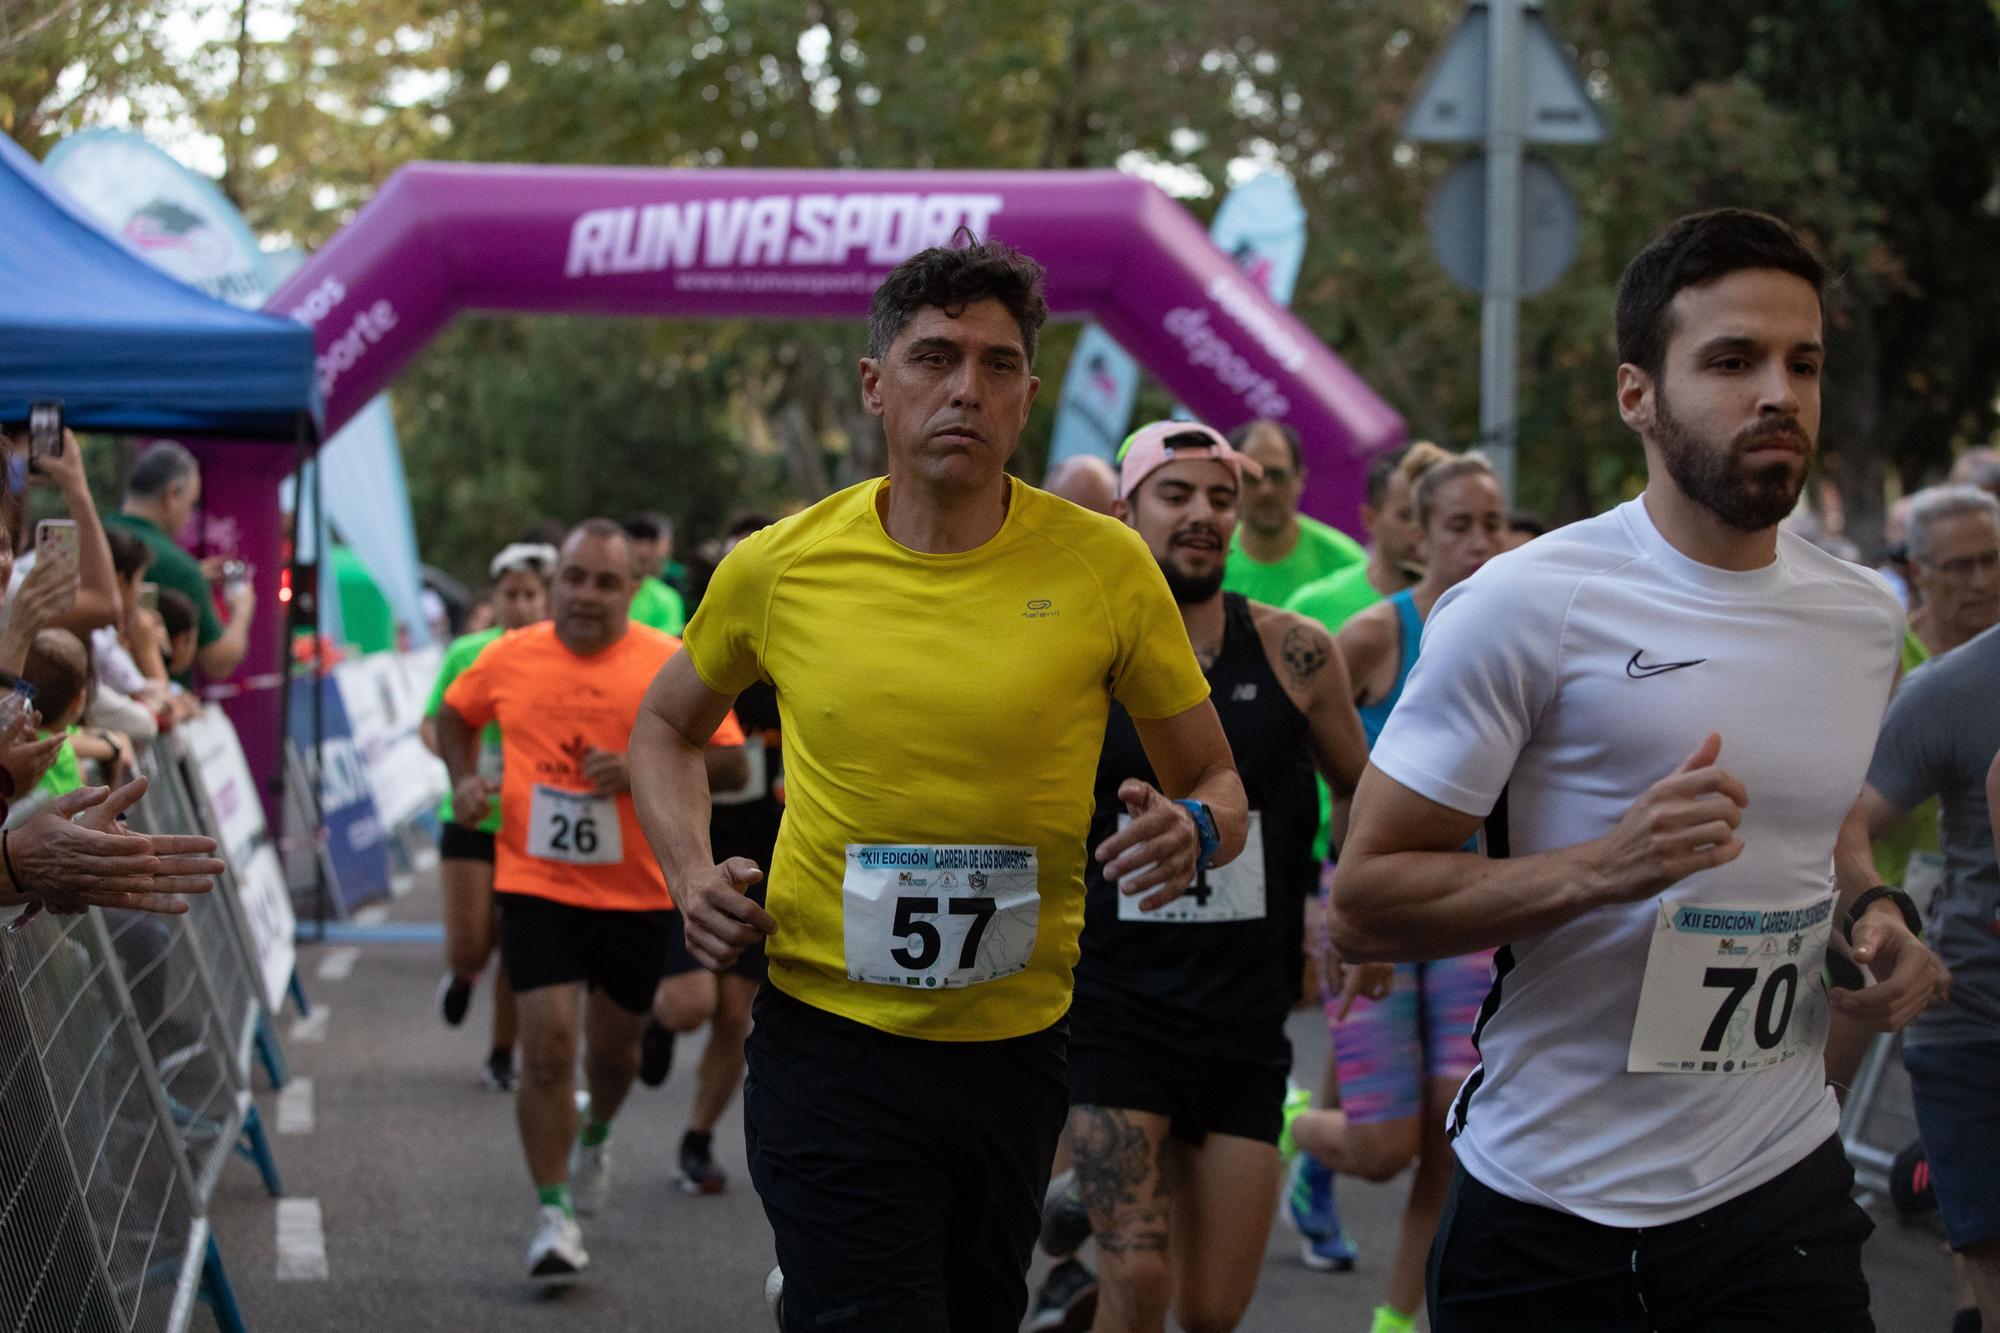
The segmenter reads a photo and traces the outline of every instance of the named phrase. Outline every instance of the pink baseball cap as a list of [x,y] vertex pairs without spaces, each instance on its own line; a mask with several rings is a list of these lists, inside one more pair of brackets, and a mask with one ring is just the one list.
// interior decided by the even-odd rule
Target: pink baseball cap
[[1235,449],[1224,436],[1210,427],[1193,421],[1165,420],[1144,425],[1127,437],[1118,451],[1120,498],[1129,497],[1146,477],[1168,463],[1184,458],[1209,459],[1225,464],[1236,473],[1239,487],[1244,473],[1255,479],[1263,476],[1262,466]]

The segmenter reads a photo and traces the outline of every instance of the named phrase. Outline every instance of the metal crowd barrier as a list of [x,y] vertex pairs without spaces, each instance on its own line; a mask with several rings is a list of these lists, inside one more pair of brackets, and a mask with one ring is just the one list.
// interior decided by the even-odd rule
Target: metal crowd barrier
[[[0,932],[0,1330],[183,1330],[200,1298],[228,1333],[244,1329],[205,1210],[231,1155],[251,1159],[274,1196],[283,1186],[251,1094],[253,1050],[275,1041],[232,878],[226,874],[212,893],[192,898],[189,913],[173,917],[96,909],[76,917],[40,915]],[[146,762],[153,787],[130,817],[145,832],[215,832],[178,745],[167,735]]]

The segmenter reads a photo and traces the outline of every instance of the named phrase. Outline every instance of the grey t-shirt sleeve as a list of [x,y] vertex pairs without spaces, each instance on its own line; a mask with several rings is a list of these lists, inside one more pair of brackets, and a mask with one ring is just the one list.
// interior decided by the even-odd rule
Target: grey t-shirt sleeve
[[1939,759],[1950,751],[1951,710],[1933,706],[1930,701],[1936,676],[1922,669],[1906,678],[1887,711],[1867,777],[1867,784],[1898,809],[1909,811],[1940,792]]

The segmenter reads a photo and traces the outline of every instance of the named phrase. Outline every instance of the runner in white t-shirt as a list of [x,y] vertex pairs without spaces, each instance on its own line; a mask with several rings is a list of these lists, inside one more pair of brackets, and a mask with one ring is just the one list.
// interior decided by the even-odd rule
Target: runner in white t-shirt
[[[1876,981],[1829,1002],[1857,1022],[1894,1030],[1938,997],[1943,976],[1888,891],[1877,891],[1855,805],[1896,670],[1902,611],[1882,581],[1776,528],[1796,502],[1817,445],[1822,357],[1821,265],[1780,221],[1728,209],[1679,220],[1629,265],[1618,291],[1619,410],[1644,443],[1650,481],[1643,497],[1496,559],[1437,603],[1418,664],[1363,776],[1333,891],[1333,938],[1346,959],[1428,960],[1496,946],[1496,980],[1475,1035],[1482,1059],[1451,1111],[1459,1164],[1430,1263],[1432,1330],[1871,1329],[1859,1248],[1872,1227],[1853,1202],[1821,1059],[1829,1001],[1820,966],[1827,948],[1848,949]],[[1485,821],[1489,859],[1457,851]]]

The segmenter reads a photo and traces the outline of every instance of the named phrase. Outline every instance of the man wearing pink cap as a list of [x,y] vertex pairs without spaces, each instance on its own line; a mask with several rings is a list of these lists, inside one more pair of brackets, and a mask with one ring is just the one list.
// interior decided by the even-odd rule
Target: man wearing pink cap
[[[1168,420],[1140,428],[1124,446],[1113,514],[1142,536],[1166,579],[1207,680],[1250,805],[1246,853],[1224,868],[1200,872],[1177,900],[1150,913],[1137,910],[1108,866],[1089,865],[1068,1067],[1071,1107],[1068,1129],[1078,1191],[1099,1244],[1102,1269],[1093,1326],[1100,1333],[1158,1333],[1171,1308],[1181,1328],[1232,1329],[1252,1296],[1277,1195],[1290,1048],[1284,1029],[1300,959],[1296,923],[1316,875],[1312,846],[1319,808],[1306,770],[1319,768],[1343,809],[1366,762],[1366,746],[1343,665],[1324,629],[1306,618],[1223,590],[1223,575],[1245,478],[1262,469],[1207,426]],[[1099,761],[1090,846],[1113,835],[1126,820],[1117,795],[1125,784],[1154,778],[1133,720],[1114,704]],[[1052,1269],[1035,1328],[1066,1328],[1088,1273],[1072,1258]]]

